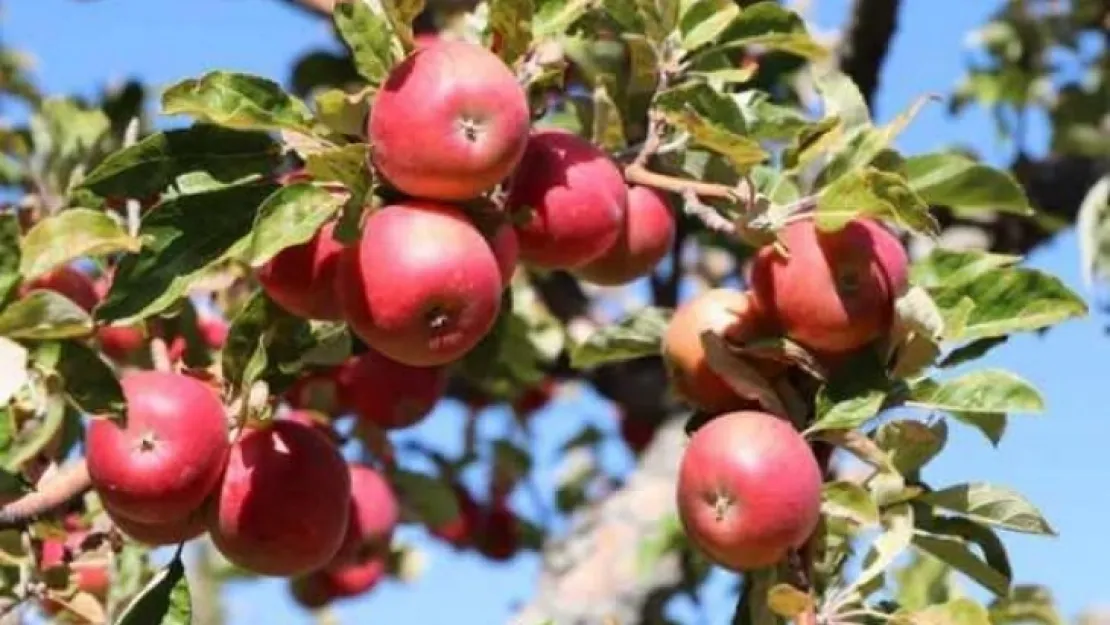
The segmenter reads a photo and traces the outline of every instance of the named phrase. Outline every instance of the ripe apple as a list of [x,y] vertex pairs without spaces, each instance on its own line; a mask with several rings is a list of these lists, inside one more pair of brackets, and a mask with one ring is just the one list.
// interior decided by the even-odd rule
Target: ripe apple
[[366,220],[360,242],[344,250],[337,276],[336,290],[350,328],[368,345],[389,358],[411,366],[438,366],[457,360],[479,343],[492,327],[500,310],[502,287],[501,272],[491,246],[460,210],[449,205],[423,201],[409,201],[379,209]]
[[342,545],[332,562],[333,565],[348,564],[388,554],[393,532],[400,519],[399,504],[388,481],[379,473],[368,466],[350,464],[351,499],[348,525]]
[[384,429],[398,429],[412,426],[428,416],[444,393],[447,380],[446,371],[441,367],[414,367],[392,360],[371,349],[346,361],[336,374],[341,403],[351,407],[358,415],[360,419]]
[[333,444],[310,427],[290,420],[273,420],[265,428],[248,430],[233,444],[222,483],[217,487],[208,520],[209,533],[220,552],[233,564],[261,575],[272,576],[293,576],[321,568],[330,562],[341,545],[348,525],[351,485],[346,463]]
[[691,541],[713,561],[724,568],[739,572],[767,567],[782,560],[790,549],[800,547],[814,531],[820,518],[822,473],[806,441],[787,421],[762,412],[735,412],[716,417],[697,430],[691,438],[682,458],[677,487],[677,501],[680,520]]
[[101,350],[111,359],[117,361],[127,361],[145,347],[147,338],[143,325],[141,323],[125,326],[113,325],[103,326],[97,329],[96,337]]
[[98,292],[91,278],[83,272],[69,265],[62,265],[35,279],[24,285],[21,290],[22,295],[38,290],[47,290],[59,293],[72,301],[87,312],[91,312],[101,300],[101,296]]
[[624,225],[615,243],[600,256],[586,265],[575,270],[576,274],[587,281],[604,286],[615,286],[628,283],[640,277],[651,274],[654,269],[670,251],[675,235],[675,220],[666,195],[661,191],[646,186],[632,186],[628,191],[627,211]]
[[333,427],[329,418],[321,412],[305,409],[288,411],[282,418],[292,421],[300,423],[313,429],[336,445],[340,445],[342,441],[339,435]]
[[470,545],[474,539],[476,531],[481,523],[481,510],[467,488],[461,484],[456,483],[452,486],[458,509],[458,515],[447,522],[427,529],[432,535],[457,548],[461,548]]
[[518,553],[520,540],[516,514],[502,501],[496,501],[491,507],[483,518],[480,526],[478,548],[480,553],[490,560],[501,562],[510,560]]
[[906,288],[908,262],[905,251],[895,236],[876,221],[865,219],[853,220],[836,232],[819,232],[813,219],[804,219],[788,225],[780,234],[789,251],[789,259],[770,246],[763,248],[753,261],[750,279],[755,294],[761,304],[778,322],[789,337],[814,350],[830,354],[850,352],[886,334],[892,322],[894,301]]
[[191,540],[200,536],[206,531],[206,520],[203,506],[183,518],[168,522],[150,523],[145,523],[133,520],[108,509],[107,512],[114,525],[125,535],[137,542],[151,547],[173,545]]
[[326,224],[307,242],[284,249],[263,266],[257,273],[258,280],[271,299],[284,309],[293,314],[307,319],[332,320],[342,319],[342,315],[333,289],[338,260],[344,247],[334,236],[335,222]]
[[510,211],[532,210],[532,218],[517,226],[521,257],[524,262],[544,269],[574,269],[593,261],[615,244],[623,226],[627,201],[627,190],[621,172],[609,156],[585,139],[561,130],[543,130],[533,134],[528,143],[525,154],[510,184],[507,206]]
[[229,323],[224,319],[210,313],[201,315],[197,318],[197,330],[202,340],[207,347],[214,350],[222,349],[226,342],[229,332]]
[[[738,395],[710,366],[707,360],[702,334],[708,332],[719,333],[730,339],[740,341],[756,338],[767,331],[767,321],[748,293],[726,289],[713,289],[702,293],[685,302],[676,309],[664,334],[662,351],[676,391],[682,397],[697,407],[709,412],[722,412],[749,406],[749,402]],[[774,363],[761,363],[755,368],[766,375],[773,374],[782,367]]]
[[341,367],[328,367],[328,368],[311,371],[299,377],[284,394],[284,398],[292,408],[317,411],[330,416],[336,416],[349,408],[341,402],[339,386],[336,380]]
[[385,557],[374,557],[361,562],[330,567],[321,572],[328,592],[333,598],[350,598],[362,595],[370,591],[385,578],[388,569]]
[[490,242],[491,246],[499,267],[504,288],[509,288],[518,263],[520,251],[519,240],[515,230],[510,223],[504,223],[496,231]]
[[120,381],[127,404],[125,427],[107,418],[92,419],[88,427],[86,441],[87,463],[92,484],[106,507],[121,516],[148,524],[178,522],[199,507],[219,480],[228,453],[227,417],[221,402],[212,388],[197,379],[173,373],[146,371],[127,374]]
[[376,96],[368,121],[368,135],[373,148],[372,163],[388,182],[406,194],[422,198],[445,200],[464,200],[474,198],[494,187],[510,174],[519,162],[528,136],[530,113],[525,93],[510,69],[493,53],[472,43],[440,39],[419,47],[393,70]]
[[317,610],[329,604],[334,599],[329,589],[323,571],[314,571],[305,575],[290,578],[288,583],[291,596],[296,603],[309,610]]

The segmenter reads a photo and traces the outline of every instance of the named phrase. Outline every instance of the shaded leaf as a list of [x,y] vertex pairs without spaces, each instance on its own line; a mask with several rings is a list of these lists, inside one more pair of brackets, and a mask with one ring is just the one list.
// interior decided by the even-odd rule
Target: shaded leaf
[[983,523],[1018,532],[1048,535],[1056,535],[1054,531],[1038,510],[1021,495],[1007,488],[984,483],[973,483],[953,486],[946,489],[929,493],[920,498],[922,502],[960,514],[976,522]]
[[21,272],[28,281],[47,273],[52,269],[81,257],[107,255],[119,252],[137,252],[141,242],[129,236],[121,224],[104,212],[86,209],[73,209],[64,211],[38,222],[26,235],[22,244]]
[[779,583],[770,588],[767,595],[767,604],[774,613],[785,618],[791,618],[799,615],[809,609],[813,609],[814,603],[811,595],[789,584]]
[[356,68],[360,75],[374,85],[382,83],[390,70],[400,59],[402,51],[396,49],[388,21],[373,11],[368,2],[356,1],[336,2],[332,16],[341,38],[351,52]]
[[829,517],[845,519],[855,525],[865,527],[879,524],[879,510],[868,492],[861,486],[853,482],[840,480],[825,483],[822,492],[822,513]]
[[953,583],[952,576],[953,569],[946,563],[922,550],[918,549],[910,563],[895,571],[896,585],[896,601],[903,609],[914,610],[923,609],[931,605],[943,603],[948,600]]
[[907,159],[905,165],[910,188],[931,205],[949,207],[959,214],[988,210],[1013,213],[1021,215],[1031,215],[1033,211],[1022,189],[1011,174],[979,163],[961,154],[940,152],[920,155]]
[[623,149],[627,144],[619,108],[604,84],[600,83],[595,87],[593,99],[594,108],[592,142],[611,152]]
[[914,535],[913,543],[915,547],[937,558],[946,564],[963,573],[984,587],[998,595],[1006,595],[1011,581],[1008,572],[1004,573],[993,568],[971,550],[963,540],[953,536],[939,535],[919,530]]
[[90,315],[76,304],[59,293],[49,290],[35,289],[0,312],[0,335],[18,339],[45,340],[88,336],[92,332],[93,324]]
[[397,469],[390,473],[390,480],[396,490],[403,505],[409,509],[429,527],[437,527],[455,520],[460,513],[455,493],[450,485],[441,479],[419,473]]
[[18,471],[29,461],[34,458],[50,445],[62,428],[65,420],[66,412],[66,404],[60,395],[51,395],[46,401],[45,416],[29,423],[35,424],[29,427],[25,425],[17,432],[12,441],[10,450],[4,455],[3,469],[13,472]]
[[380,4],[394,32],[400,41],[405,52],[410,52],[414,47],[413,22],[424,9],[426,4],[426,0],[380,0]]
[[828,54],[828,50],[809,35],[801,18],[794,12],[771,1],[764,1],[744,8],[720,36],[720,44],[711,48],[715,52],[746,46],[759,46],[796,55],[811,60],[820,60]]
[[572,368],[585,369],[605,364],[624,361],[659,354],[663,335],[671,314],[663,309],[649,307],[634,313],[617,323],[608,325],[597,330],[583,342],[572,347],[570,359]]
[[110,366],[102,359],[98,353],[81,343],[71,340],[60,343],[60,351],[55,368],[63,380],[63,387],[70,400],[83,412],[90,415],[111,416],[123,423],[125,416],[125,401],[120,383]]
[[341,198],[324,189],[304,182],[279,188],[258,207],[258,214],[252,230],[252,240],[246,260],[251,266],[260,267],[286,248],[307,242],[337,213],[343,202]]
[[267,381],[271,387],[271,392],[279,392],[294,380],[303,365],[303,360],[315,343],[312,328],[308,321],[286,312],[266,296],[263,291],[257,291],[232,320],[226,344],[222,353],[222,369],[225,380],[234,388],[244,389],[261,379]]
[[807,435],[824,430],[853,429],[877,416],[883,405],[890,388],[889,380],[875,350],[867,349],[853,356],[843,367],[839,367],[828,382],[819,391],[816,400],[816,419],[806,430]]
[[918,421],[910,420],[899,420],[885,423],[878,428],[874,434],[876,444],[887,453],[896,469],[903,474],[911,474],[919,470],[940,453],[947,442],[947,427],[945,421],[939,420],[931,427]]
[[864,568],[853,583],[849,586],[848,591],[864,589],[880,581],[885,571],[909,546],[913,537],[914,516],[912,507],[908,504],[902,503],[894,506],[885,511],[882,517],[883,531],[873,542],[864,563]]
[[[763,140],[788,140],[814,124],[796,109],[771,102],[770,93],[754,90],[748,90],[732,96],[745,120],[750,136]],[[755,65],[749,67],[722,71],[740,72],[748,74],[748,78],[742,78],[736,82],[746,82],[755,71]]]
[[989,607],[990,618],[993,625],[1029,624],[1042,625],[1063,625],[1065,622],[1057,609],[1051,592],[1047,587],[1031,585],[1020,585],[1012,587],[1009,594],[994,601]]
[[975,371],[951,380],[939,382],[926,378],[912,384],[907,404],[926,408],[971,413],[1043,412],[1045,406],[1039,393],[1031,384],[1007,371],[990,369]]
[[939,233],[939,225],[928,210],[928,205],[907,186],[905,179],[898,175],[868,167],[847,172],[823,189],[817,200],[816,216],[818,227],[826,231],[839,229],[856,217],[866,216],[891,220],[920,234],[935,235]]
[[0,215],[0,308],[5,303],[8,297],[20,279],[21,250],[20,243],[21,229],[17,215],[3,211]]
[[996,336],[976,340],[961,346],[951,351],[938,365],[940,368],[949,368],[958,366],[981,358],[996,347],[1006,343],[1009,337],[1007,336]]
[[116,625],[190,625],[192,621],[192,612],[191,593],[180,556],[180,548],[178,553],[170,563],[155,575],[124,610],[116,621]]
[[185,114],[200,120],[233,129],[246,130],[277,130],[286,129],[310,133],[314,122],[311,112],[304,103],[283,91],[277,83],[261,77],[223,71],[213,71],[197,79],[188,79],[166,89],[162,96],[162,112],[167,115]]
[[706,363],[739,397],[755,401],[765,410],[773,414],[790,417],[798,423],[803,415],[791,413],[782,397],[776,392],[773,384],[764,376],[744,357],[734,351],[723,337],[707,330],[701,336]]

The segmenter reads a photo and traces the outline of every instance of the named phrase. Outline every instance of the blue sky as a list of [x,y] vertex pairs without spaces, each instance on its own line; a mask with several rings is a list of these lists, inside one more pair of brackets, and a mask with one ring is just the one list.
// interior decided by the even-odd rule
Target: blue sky
[[[925,477],[937,487],[975,479],[1007,485],[1021,491],[1040,506],[1061,536],[1054,539],[1005,535],[1018,581],[1050,584],[1068,615],[1110,599],[1110,582],[1103,563],[1110,560],[1110,542],[1103,533],[1110,500],[1105,493],[1110,471],[1105,452],[1110,426],[1100,389],[1110,368],[1110,341],[1097,318],[1067,323],[1043,337],[1021,336],[993,352],[982,364],[1014,370],[1042,388],[1050,410],[1043,416],[1014,416],[1004,442],[994,451],[978,434],[953,424],[951,441],[943,456],[930,467]],[[255,73],[285,81],[291,60],[316,47],[334,47],[327,25],[303,16],[273,0],[205,0],[152,2],[42,0],[3,3],[4,43],[33,53],[39,83],[50,92],[94,93],[106,82],[136,76],[157,86],[217,68]],[[394,623],[487,625],[505,621],[513,603],[527,599],[539,564],[528,556],[506,565],[490,565],[471,555],[458,556],[422,541],[419,532],[402,532],[402,539],[419,541],[428,551],[429,565],[425,575],[413,584],[387,583],[365,598],[340,605],[336,611],[341,623]],[[997,2],[935,1],[903,2],[902,26],[882,76],[877,118],[889,119],[923,93],[950,91],[967,55],[963,42],[966,31],[982,23]],[[1014,149],[996,139],[991,121],[977,110],[953,121],[940,104],[927,107],[899,140],[899,147],[910,153],[940,148],[958,142],[969,143],[994,163],[1006,163]],[[226,598],[232,625],[291,625],[311,622],[310,617],[291,602],[278,579],[233,587]],[[537,416],[539,463],[550,466],[559,445],[586,419],[611,432],[614,427],[605,407],[581,394],[566,399]],[[1069,232],[1035,252],[1029,264],[1061,276],[1072,288],[1081,288],[1075,239]],[[434,440],[448,447],[457,445],[462,416],[449,406],[405,436]],[[709,620],[696,620],[688,606],[678,606],[675,614],[686,622],[720,623],[728,619],[728,576],[718,575],[705,597]],[[824,29],[838,25],[844,18],[848,0],[820,0],[814,19]],[[507,433],[505,414],[483,420],[483,436],[494,437]],[[1030,126],[1029,146],[1035,151],[1044,147],[1045,125],[1036,119]],[[606,459],[627,467],[628,457],[614,442]],[[523,495],[518,502],[526,512],[535,510]],[[539,475],[541,486],[550,485],[550,473]]]

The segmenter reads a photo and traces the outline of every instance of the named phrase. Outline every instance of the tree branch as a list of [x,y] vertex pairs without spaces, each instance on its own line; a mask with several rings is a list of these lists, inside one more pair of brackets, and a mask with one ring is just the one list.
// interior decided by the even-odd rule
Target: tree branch
[[873,108],[873,99],[878,87],[881,69],[897,26],[897,16],[900,8],[901,0],[855,0],[851,20],[841,44],[840,59],[840,68],[855,81],[869,106]]
[[63,467],[47,479],[42,480],[37,486],[36,490],[12,502],[0,507],[0,530],[22,528],[38,519],[42,515],[61,507],[89,489],[91,484],[86,462],[82,459]]

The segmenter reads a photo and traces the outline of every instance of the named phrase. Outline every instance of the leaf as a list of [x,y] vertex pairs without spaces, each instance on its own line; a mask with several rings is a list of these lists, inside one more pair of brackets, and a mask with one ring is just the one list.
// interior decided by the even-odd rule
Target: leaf
[[941,560],[922,550],[918,549],[910,563],[896,571],[895,600],[903,609],[916,610],[947,601],[951,593],[953,569]]
[[770,381],[765,377],[741,355],[734,352],[723,337],[707,330],[701,336],[706,362],[714,373],[729,385],[736,394],[743,398],[755,401],[765,410],[773,414],[800,420],[800,415],[792,414],[783,400],[776,392]]
[[570,357],[571,367],[580,370],[623,361],[659,354],[663,335],[671,314],[663,309],[648,307],[632,314],[617,323],[606,326],[597,330],[583,342],[573,346]]
[[710,48],[715,52],[746,46],[758,46],[788,53],[811,60],[821,60],[828,54],[828,50],[809,36],[806,30],[803,20],[794,12],[779,6],[776,2],[765,1],[746,7],[731,23],[720,36],[721,44]]
[[180,556],[180,547],[178,553],[170,563],[155,575],[124,610],[115,625],[190,625],[192,621],[191,593]]
[[891,625],[992,625],[986,609],[974,600],[967,598],[958,598],[944,604],[932,606],[917,612],[898,611],[890,620]]
[[991,369],[972,372],[951,380],[939,382],[927,378],[912,384],[907,404],[925,408],[972,413],[1043,412],[1045,408],[1043,400],[1037,390],[1026,381],[1007,371]]
[[390,473],[390,480],[396,490],[403,505],[410,509],[429,527],[437,527],[455,520],[460,514],[457,497],[450,485],[441,479],[423,474],[398,469]]
[[361,202],[370,182],[371,176],[367,169],[367,161],[370,145],[358,143],[316,152],[305,157],[305,171],[316,180],[322,182],[334,181],[341,183],[351,191],[351,200]]
[[999,597],[989,607],[990,617],[992,625],[1012,625],[1025,624],[1048,625],[1064,625],[1064,620],[1057,609],[1051,591],[1043,586],[1029,585],[1019,585],[1013,587],[1005,597]]
[[655,92],[658,82],[658,73],[657,68],[659,64],[658,52],[651,42],[641,35],[623,33],[621,37],[628,51],[629,63],[627,82],[624,86],[626,97],[642,94],[651,94]]
[[18,217],[13,213],[2,212],[0,216],[0,308],[2,308],[13,288],[20,280],[21,249],[20,244],[21,229]]
[[822,513],[830,517],[844,519],[857,526],[866,527],[878,524],[880,519],[878,508],[867,491],[860,485],[852,482],[840,480],[825,483],[822,492]]
[[876,128],[866,124],[844,134],[845,140],[839,143],[834,149],[832,158],[820,172],[814,184],[816,188],[822,188],[843,176],[868,166],[881,170],[891,167],[892,158],[895,166],[889,173],[897,174],[901,183],[908,188],[908,184],[902,176],[901,156],[890,149],[891,143],[902,133],[912,120],[932,98],[922,97],[913,102],[910,107],[885,126]]
[[388,22],[372,10],[369,3],[359,0],[349,0],[335,3],[332,16],[340,36],[352,54],[355,66],[360,75],[374,85],[381,84],[391,69],[400,59],[402,51],[395,47]]
[[536,342],[532,340],[534,330],[527,318],[503,303],[501,312],[494,327],[479,344],[464,357],[458,369],[462,376],[490,395],[502,399],[511,399],[519,389],[539,383],[546,375],[541,368],[544,358]]
[[814,602],[811,595],[789,584],[779,583],[769,589],[767,596],[767,602],[770,609],[776,614],[785,618],[793,618],[814,607]]
[[158,314],[186,295],[192,284],[212,266],[234,252],[233,247],[242,240],[241,246],[249,245],[249,237],[258,206],[278,188],[272,184],[244,184],[176,198],[161,203],[144,219],[140,231],[146,244],[139,254],[125,257],[117,268],[111,290],[96,312],[98,319],[127,324]]
[[825,430],[854,429],[878,415],[890,389],[890,383],[875,350],[866,349],[853,356],[844,366],[837,369],[831,379],[819,390],[816,400],[816,419],[806,430],[807,435]]
[[380,4],[396,35],[399,39],[406,53],[414,48],[413,21],[425,10],[426,0],[380,0]]
[[258,76],[215,70],[197,79],[187,79],[166,89],[162,96],[162,112],[167,115],[188,115],[202,121],[233,129],[246,130],[291,130],[310,133],[314,124],[311,112],[303,102],[288,94],[275,82]]
[[22,242],[22,259],[20,271],[28,281],[47,273],[55,267],[85,256],[104,256],[119,252],[137,252],[141,242],[129,236],[121,225],[104,212],[86,209],[71,209],[39,221],[27,234]]
[[958,215],[987,210],[1026,215],[1032,215],[1033,211],[1024,192],[1012,175],[977,162],[961,154],[940,152],[915,156],[906,160],[905,169],[910,188],[931,205],[952,208]]
[[995,447],[998,445],[1006,430],[1008,419],[1007,415],[1000,413],[964,413],[950,410],[949,414],[954,418],[981,431]]
[[627,145],[620,111],[609,92],[603,84],[599,82],[594,91],[593,101],[594,106],[592,142],[610,152],[622,150]]
[[165,189],[182,175],[195,172],[203,172],[213,179],[226,184],[253,174],[268,174],[279,165],[281,154],[280,146],[264,132],[236,130],[208,124],[196,124],[189,128],[156,133],[146,137],[131,147],[124,148],[108,156],[83,179],[81,186],[106,197],[146,197]]
[[24,386],[28,379],[27,367],[28,361],[28,352],[23,346],[9,339],[0,336],[0,408],[6,406],[14,395]]
[[536,39],[542,39],[557,35],[565,34],[573,24],[595,6],[595,0],[540,1],[537,4],[533,24],[533,34]]
[[1095,278],[1105,278],[1110,272],[1110,237],[1108,233],[1110,221],[1110,173],[1097,181],[1086,194],[1080,205],[1076,220],[1076,228],[1078,239],[1083,280],[1088,289],[1092,286]]
[[260,205],[252,232],[252,240],[246,260],[252,267],[260,267],[286,248],[307,242],[336,214],[343,203],[341,198],[322,188],[306,183],[299,183],[279,188]]
[[664,516],[656,522],[656,527],[652,529],[647,537],[641,544],[637,553],[636,568],[638,575],[642,577],[647,577],[657,570],[665,556],[676,553],[689,544],[679,517],[672,513]]
[[947,427],[944,420],[939,420],[931,427],[918,421],[910,420],[899,420],[885,423],[876,430],[874,437],[877,445],[887,453],[898,472],[907,475],[917,472],[941,452],[947,441]]
[[328,89],[316,93],[313,99],[318,118],[333,130],[344,135],[359,136],[365,134],[365,125],[369,112],[371,97],[371,87],[355,93],[348,93],[339,89]]
[[909,188],[901,176],[869,167],[845,173],[822,190],[817,200],[816,216],[818,228],[828,231],[841,229],[848,221],[861,216],[875,217],[893,220],[905,227],[922,234],[933,236],[939,233],[939,225],[928,211],[928,205]]
[[934,534],[921,530],[916,530],[913,540],[914,546],[929,554],[968,576],[970,578],[997,595],[1005,595],[1008,591],[1011,580],[1008,572],[998,571],[969,549],[966,543],[958,537]]
[[975,251],[955,251],[937,247],[926,256],[913,263],[910,268],[910,283],[929,289],[941,287],[952,287],[975,280],[991,270],[1009,267],[1021,261],[1021,256],[1004,255]]
[[55,367],[63,380],[63,387],[70,400],[84,413],[92,415],[110,415],[117,418],[123,425],[126,405],[121,386],[114,372],[98,353],[81,343],[70,340],[61,343],[59,356]]
[[959,347],[951,351],[938,365],[938,367],[945,368],[955,367],[981,358],[996,347],[1006,343],[1009,337],[1007,336],[996,336],[976,340]]
[[88,336],[93,331],[93,324],[89,314],[73,302],[57,292],[47,290],[35,289],[0,312],[0,335],[16,339],[45,340]]
[[873,542],[864,563],[864,569],[845,592],[849,592],[871,586],[874,581],[881,580],[885,571],[910,544],[913,537],[914,516],[912,507],[904,502],[893,506],[884,512],[882,519],[883,531]]
[[662,116],[669,123],[689,133],[694,142],[721,154],[729,160],[737,172],[743,173],[765,160],[768,156],[759,143],[753,139],[737,134],[715,123],[716,120],[707,119],[691,108],[688,107],[678,111],[666,109],[662,110]]
[[[948,340],[971,340],[1041,329],[1072,318],[1085,316],[1088,311],[1086,303],[1054,276],[1033,269],[1013,267],[984,271],[973,280],[931,289],[931,294],[946,318]],[[961,323],[951,322],[956,313],[962,314]],[[968,310],[964,310],[965,301],[974,305]]]
[[267,381],[271,387],[271,392],[280,392],[281,388],[293,381],[316,342],[309,322],[286,312],[266,296],[265,291],[258,291],[250,298],[233,318],[226,343],[222,353],[222,369],[225,381],[234,388],[245,389],[260,379]]
[[[744,117],[750,135],[759,140],[788,140],[814,124],[795,108],[772,103],[770,93],[754,90],[748,90],[731,96]],[[744,72],[753,75],[756,67],[750,65],[748,70],[740,69],[722,71]],[[745,79],[738,82],[747,82]]]
[[682,48],[687,51],[692,51],[717,39],[740,13],[740,9],[733,0],[695,0],[680,17],[679,28]]
[[971,483],[958,485],[924,495],[919,499],[924,503],[958,513],[976,522],[983,523],[1018,532],[1034,534],[1055,535],[1054,531],[1038,510],[1021,495],[1009,489],[984,483]]
[[532,41],[532,25],[534,9],[532,0],[489,0],[489,27],[499,44],[497,52],[504,62],[511,66],[527,51]]
[[41,453],[55,438],[63,426],[66,414],[66,406],[60,395],[52,395],[47,398],[45,414],[42,418],[35,420],[36,426],[32,427],[23,426],[17,433],[3,461],[3,469],[10,472],[19,472],[25,464]]
[[869,106],[857,86],[848,75],[836,69],[814,72],[813,77],[815,87],[822,98],[825,119],[837,119],[845,131],[854,131],[861,128],[866,128],[872,125]]

